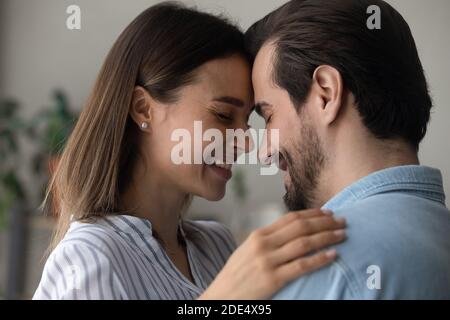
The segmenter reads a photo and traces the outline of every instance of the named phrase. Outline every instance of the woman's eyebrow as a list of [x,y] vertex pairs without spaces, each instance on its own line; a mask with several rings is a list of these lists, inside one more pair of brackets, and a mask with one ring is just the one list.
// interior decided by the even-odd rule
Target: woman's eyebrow
[[239,107],[244,107],[245,104],[241,99],[229,96],[220,96],[222,97],[217,97],[213,99],[213,101],[220,102],[233,105]]

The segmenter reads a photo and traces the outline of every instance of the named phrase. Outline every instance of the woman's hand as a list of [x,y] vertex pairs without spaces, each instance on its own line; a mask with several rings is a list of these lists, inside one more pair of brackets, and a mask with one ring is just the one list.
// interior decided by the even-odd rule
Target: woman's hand
[[344,229],[346,224],[344,219],[334,219],[330,211],[322,211],[318,209],[313,209],[289,213],[274,223],[266,227],[258,229],[252,233],[245,241],[231,256],[224,267],[204,293],[199,299],[265,299],[269,298],[289,282],[300,276],[329,264],[335,259],[337,255],[334,249],[307,255],[327,246],[341,242],[345,239]]

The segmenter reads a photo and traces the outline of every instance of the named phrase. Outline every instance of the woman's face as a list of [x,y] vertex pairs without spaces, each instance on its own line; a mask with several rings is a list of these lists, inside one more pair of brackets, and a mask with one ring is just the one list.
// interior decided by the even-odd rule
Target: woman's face
[[[206,147],[214,140],[204,141],[203,134],[207,129],[218,129],[223,137],[221,159],[217,159],[221,155],[213,152],[218,163],[225,163],[226,151],[226,136],[226,129],[248,129],[248,120],[253,107],[253,94],[251,80],[251,67],[245,59],[238,55],[234,55],[226,58],[213,60],[201,66],[198,70],[195,81],[181,89],[177,102],[172,104],[164,104],[154,103],[151,113],[150,132],[148,139],[144,139],[145,146],[144,150],[149,150],[147,155],[151,160],[151,174],[159,174],[163,180],[182,192],[199,196],[209,200],[219,200],[224,196],[226,183],[231,177],[231,164],[220,167],[214,164],[207,164],[202,155]],[[176,164],[181,159],[189,159],[190,163]],[[228,148],[235,154],[234,141],[231,141],[232,148]],[[194,134],[194,121],[197,127]]]

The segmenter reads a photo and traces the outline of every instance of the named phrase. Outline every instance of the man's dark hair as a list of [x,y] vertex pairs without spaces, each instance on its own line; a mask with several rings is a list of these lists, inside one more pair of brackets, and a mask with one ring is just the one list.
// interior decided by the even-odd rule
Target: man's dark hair
[[[246,33],[246,43],[248,51],[254,57],[264,44],[273,41],[275,47],[272,76],[274,84],[287,91],[292,101],[297,108],[304,102],[310,89],[312,76],[316,68],[321,65],[330,65],[339,71],[343,79],[345,87],[354,95],[359,113],[365,126],[379,139],[402,138],[417,149],[426,132],[432,104],[423,70],[409,26],[400,14],[386,2],[379,0],[292,0],[254,24]],[[370,5],[377,5],[381,11],[381,29],[368,29],[367,20],[371,15],[366,12]]]

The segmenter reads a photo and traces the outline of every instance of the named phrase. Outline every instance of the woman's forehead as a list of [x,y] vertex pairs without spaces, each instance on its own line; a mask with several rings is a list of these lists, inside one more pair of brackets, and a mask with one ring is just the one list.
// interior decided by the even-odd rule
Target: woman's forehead
[[202,94],[210,98],[215,97],[221,97],[225,96],[230,97],[234,97],[244,101],[244,104],[252,103],[253,97],[253,90],[251,80],[251,73],[250,66],[246,63],[244,59],[237,59],[233,57],[229,57],[230,58],[217,59],[210,61],[199,68],[196,74],[196,80],[193,85],[197,87],[197,90],[202,92]]

